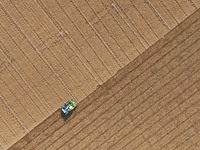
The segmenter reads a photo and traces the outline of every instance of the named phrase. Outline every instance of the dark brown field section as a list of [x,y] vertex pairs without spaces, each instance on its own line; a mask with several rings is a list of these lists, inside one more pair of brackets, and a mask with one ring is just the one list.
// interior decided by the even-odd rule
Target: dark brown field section
[[140,56],[133,61],[86,98],[80,102],[78,108],[66,122],[60,117],[61,109],[57,111],[10,148],[10,150],[27,150],[31,149],[38,150],[44,149],[51,150],[63,149],[82,150],[94,149],[107,150],[119,150],[123,149],[127,150],[134,149],[153,149],[157,150],[164,149],[198,149],[200,144],[200,135],[199,131],[200,127],[200,55],[200,11],[199,8],[196,12],[179,25]]

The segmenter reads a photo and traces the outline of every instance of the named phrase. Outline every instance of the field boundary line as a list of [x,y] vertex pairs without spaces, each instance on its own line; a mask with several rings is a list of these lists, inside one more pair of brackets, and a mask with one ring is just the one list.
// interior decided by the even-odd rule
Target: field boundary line
[[[22,53],[30,63],[32,66],[33,64],[33,67],[36,71],[41,77],[43,79],[44,79],[47,84],[49,83],[45,80],[45,79],[40,73],[37,68],[36,68],[32,62],[25,54],[18,44],[13,40],[11,35],[8,33],[6,29],[3,28],[5,27],[2,27],[11,39],[15,45]],[[31,78],[29,77],[28,77],[26,73],[24,71],[19,65],[16,61],[16,63],[19,68],[21,68],[21,72],[23,72],[24,76],[29,79]],[[12,56],[8,51],[4,45],[0,42],[1,46],[2,44],[3,49],[7,50],[7,53]],[[37,86],[32,82],[31,82],[37,90],[38,90]],[[55,92],[56,96],[57,94],[53,89],[54,88],[51,88],[53,92]],[[40,94],[42,94],[42,97],[46,99],[43,94],[40,92]],[[52,106],[49,105],[48,100],[47,102],[48,104],[51,108],[52,110]],[[1,23],[0,25],[2,26]]]
[[[140,28],[138,29],[133,21],[128,14],[127,15],[123,7],[121,6],[120,5],[117,1],[115,1],[117,6],[118,6],[126,17],[130,22],[130,24],[132,24],[135,29],[139,34],[145,42],[147,44],[146,48],[147,46],[147,50],[148,49],[150,45],[148,41],[143,34]],[[128,27],[130,28],[129,25]],[[144,45],[143,47],[145,48]]]
[[[180,150],[180,146],[182,146],[182,144],[186,141],[191,139],[195,137],[195,135],[199,134],[196,132],[195,133],[191,135],[188,139],[186,138],[183,142],[179,142],[181,143],[173,147],[173,150],[176,148],[176,149],[179,148],[179,150]],[[188,150],[189,150],[190,147],[195,146],[195,145],[194,146],[192,142],[191,145],[190,144]],[[192,124],[192,128],[195,128],[193,126]],[[199,120],[196,122],[195,122],[196,124]],[[182,135],[185,133],[184,131]],[[195,144],[197,143],[193,143]],[[181,136],[181,135],[180,134],[180,136]]]
[[186,13],[177,0],[175,0],[175,2],[178,6],[185,16],[185,18],[189,16],[186,14]]
[[97,14],[95,10],[87,0],[86,2],[95,15],[98,17],[98,22],[101,22],[105,28],[108,32],[109,34],[113,39],[118,46],[124,54],[128,59],[130,61],[131,61],[129,57],[126,53],[122,48],[118,42],[117,41],[114,35],[111,34],[111,32],[107,27],[103,21],[101,19],[103,18],[100,18],[98,14]]
[[6,106],[15,117],[18,121],[23,127],[26,131],[28,134],[30,132],[25,126],[20,119],[19,117],[18,119],[18,117],[14,112],[10,106],[8,104],[4,98],[0,95],[0,97]]
[[80,9],[74,1],[75,0],[71,0],[71,1],[73,4],[81,14],[90,26],[99,38],[102,42],[109,52],[113,57],[118,64],[121,68],[125,66],[123,64],[119,59],[113,52],[110,48],[105,42],[103,39],[93,26],[89,21],[87,18]]
[[143,19],[147,24],[152,31],[155,35],[157,38],[158,40],[159,38],[158,34],[154,31],[154,30],[148,21],[147,21],[142,13],[142,12],[139,11],[137,6],[134,5],[136,4],[132,3],[134,2],[130,0],[130,1],[132,5],[136,10],[137,12],[138,10],[138,12],[141,16]]
[[[54,53],[50,51],[50,48],[46,45],[48,44],[44,43],[45,47],[46,47],[57,62],[61,67],[66,74],[68,75],[78,88],[84,95],[84,96],[88,96],[86,94],[78,84],[77,82],[69,72],[69,70],[68,70],[64,67],[62,63],[60,63],[59,59],[57,57]],[[11,4],[18,12],[23,18],[26,23],[32,30],[36,35],[37,38],[41,41],[42,41],[42,39],[38,34],[33,27],[29,22],[23,15],[16,6],[15,3],[14,5],[12,1]],[[63,49],[60,49],[60,46],[59,48],[63,53]],[[62,104],[62,101],[61,102]]]
[[3,117],[0,116],[0,118],[6,126],[11,132],[16,139],[19,140],[19,138],[13,130],[8,124]]
[[162,16],[158,11],[153,5],[150,0],[146,0],[146,2],[150,4],[150,8],[151,6],[154,11],[155,9],[155,13],[158,14],[155,16],[159,16],[159,17],[167,28],[170,30],[172,30],[172,29],[167,23]]
[[194,12],[198,9],[197,8],[196,5],[191,1],[193,0],[187,0],[187,1],[194,9],[193,13]]
[[[31,120],[32,121],[35,123],[36,123],[35,119],[33,117],[30,112],[26,109],[25,108],[24,104],[22,104],[22,103],[13,91],[9,88],[7,83],[5,83],[5,81],[1,78],[0,78],[4,84],[7,90],[10,92],[17,102],[17,104],[22,108],[20,109],[25,109],[23,110],[27,113]],[[14,112],[14,109],[13,110]]]
[[71,90],[70,90],[59,76],[55,71],[51,65],[49,63],[39,51],[37,48],[28,37],[19,25],[11,15],[8,11],[3,5],[1,2],[0,4],[4,9],[7,13],[12,19],[15,24],[21,31],[26,38],[29,44],[35,49],[37,53],[43,60],[51,70],[56,76],[58,79],[69,93],[70,93],[77,103],[79,103],[78,99],[74,95]]
[[[161,146],[163,150],[163,148],[164,148],[174,140],[175,140],[186,132],[188,129],[193,128],[195,130],[193,126],[194,125],[189,125],[191,126],[181,132],[182,133],[178,134],[169,141]],[[179,127],[184,123],[190,119],[191,119],[192,116],[200,112],[200,111],[197,111],[197,112],[185,120],[183,120],[185,121],[181,123],[178,127]],[[179,146],[184,142],[186,141],[184,139],[184,141],[179,143],[179,144],[172,147],[173,149],[172,150],[174,150],[174,148],[178,147]],[[185,110],[181,112],[184,113],[184,111],[186,111],[196,104],[196,103],[192,105]],[[174,131],[176,128],[172,130],[168,133],[168,134]],[[196,132],[189,137],[190,139]],[[200,121],[200,118],[198,121],[194,122],[197,123],[199,121]],[[176,116],[178,117],[180,115],[182,115],[180,114],[178,115]],[[196,102],[198,103],[200,99]],[[164,139],[166,135],[167,136],[166,134],[164,137]],[[174,119],[176,119],[175,117]]]
[[162,0],[158,0],[159,2],[169,14],[174,20],[176,23],[176,27],[179,23],[172,13],[170,11],[163,2]]
[[[193,150],[195,149],[190,149],[195,146],[199,148],[198,144],[200,141],[199,139],[198,141],[193,144],[195,145],[190,145],[188,149],[189,150]],[[181,145],[178,146],[178,147],[179,148]],[[197,134],[198,134],[198,133],[197,132]],[[176,148],[177,148],[177,147],[176,146]]]
[[[34,0],[35,2],[35,4],[36,2],[38,6],[47,17],[52,24],[64,40],[70,48],[75,54],[86,68],[88,71],[98,84],[99,84],[98,80],[96,78],[92,73],[90,70],[83,61],[79,55],[69,43],[63,35],[61,30],[60,32],[57,26],[56,28],[56,25],[54,23],[47,14],[42,8],[38,2],[36,1],[38,0]],[[78,47],[72,39],[70,37],[70,39],[75,46],[79,49]],[[83,56],[87,61],[87,62],[91,65],[89,61]],[[64,32],[68,35],[68,32],[65,30]],[[97,72],[96,74],[98,75]],[[100,79],[102,80],[101,77]]]
[[5,150],[7,149],[3,146],[3,143],[2,145],[0,141],[0,146]]
[[7,60],[9,63],[17,73],[20,77],[25,83],[29,88],[37,99],[38,99],[40,103],[50,115],[51,113],[49,111],[40,99],[33,89],[32,89],[24,78],[13,64],[8,58],[5,54],[1,48],[0,50],[3,55]]
[[[114,3],[110,0],[109,0],[111,4],[111,5],[116,11],[125,23],[130,29],[134,34],[136,37],[138,39],[145,49],[147,49],[146,45],[144,44],[138,36],[137,34],[132,28],[129,24],[124,18],[118,10]],[[135,50],[137,50],[140,55],[142,53],[137,49]]]
[[[0,132],[0,136],[5,143],[6,147],[9,147],[7,142],[4,137],[3,137],[1,133]],[[2,143],[2,145],[3,145],[3,144]]]
[[[107,8],[107,6],[104,2],[100,1],[103,6],[106,7],[107,10],[117,24],[120,28],[124,34],[128,39],[135,49],[134,50],[139,54],[138,46],[137,48],[135,44],[134,45],[134,40],[129,37],[124,29],[125,28],[122,28],[120,21],[115,18],[115,14],[112,13],[110,8]],[[142,46],[142,48],[143,46],[145,50],[146,50],[144,46],[140,43]],[[136,58],[138,56],[137,54]],[[112,9],[112,4],[111,7]],[[136,38],[138,41],[137,37]],[[124,21],[123,22],[124,24]]]
[[[185,111],[189,109],[190,109],[191,106],[193,106],[198,103],[200,99],[198,101],[193,104],[189,107],[185,108],[187,109],[183,111],[174,117],[172,120],[174,120],[178,117]],[[165,135],[152,145],[151,146],[151,147],[155,146],[156,142],[157,143],[164,138],[170,133],[177,128],[173,128],[175,129],[172,129],[169,133]],[[195,112],[194,115],[193,113],[191,117],[190,115],[190,118],[188,118],[179,124],[177,127],[181,126],[182,124],[191,118],[192,116],[197,114],[198,113],[200,112],[199,111]],[[163,126],[165,127],[170,123],[168,123]],[[162,129],[162,128],[158,130],[157,129],[156,133]],[[170,142],[175,138],[176,138],[175,136]],[[178,138],[179,135],[177,135]],[[189,98],[191,98],[190,96]],[[166,146],[165,144],[164,146]]]
[[[17,69],[13,64],[11,60],[10,61],[9,57],[7,57],[4,51],[0,48],[0,50],[2,53],[5,59],[7,60],[10,65],[19,76],[23,81],[24,81],[27,86],[29,86],[28,82],[26,81],[24,77],[23,76]],[[17,83],[18,85],[19,83],[19,85],[28,96],[30,98],[31,102],[35,104],[35,105],[39,110],[39,112],[43,115],[41,116],[45,117],[45,115],[41,110],[36,103],[24,88],[16,79],[16,78],[9,69],[7,69],[9,73],[10,73],[14,80],[15,79]],[[41,103],[42,102],[39,97],[36,97],[37,95],[34,90],[30,92],[34,93],[33,94],[38,100],[41,105]],[[7,49],[5,47],[2,43],[1,41],[0,44],[6,51]],[[30,91],[32,89],[30,85],[30,89],[29,87]],[[7,53],[10,55],[10,54],[8,51]],[[5,30],[7,34],[8,34],[6,30]],[[44,108],[46,110],[44,106],[42,105]],[[0,26],[2,26],[1,23]],[[11,90],[9,87],[10,91],[11,91]],[[36,96],[34,94],[35,92]],[[26,84],[26,83],[26,82],[28,83]],[[18,99],[17,97],[16,99]]]

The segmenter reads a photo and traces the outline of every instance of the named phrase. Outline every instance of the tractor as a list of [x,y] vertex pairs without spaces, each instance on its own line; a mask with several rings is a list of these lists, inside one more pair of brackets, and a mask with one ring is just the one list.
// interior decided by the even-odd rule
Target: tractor
[[68,102],[61,107],[62,111],[66,116],[68,114],[72,111],[76,109],[74,108],[78,107],[76,105],[72,100],[71,98]]

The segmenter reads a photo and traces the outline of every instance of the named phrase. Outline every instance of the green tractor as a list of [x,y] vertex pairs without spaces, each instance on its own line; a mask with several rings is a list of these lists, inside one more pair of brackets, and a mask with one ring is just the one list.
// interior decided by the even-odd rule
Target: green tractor
[[77,106],[72,100],[71,98],[68,102],[61,107],[62,111],[65,115],[69,114],[69,112],[73,111],[73,109],[74,111]]

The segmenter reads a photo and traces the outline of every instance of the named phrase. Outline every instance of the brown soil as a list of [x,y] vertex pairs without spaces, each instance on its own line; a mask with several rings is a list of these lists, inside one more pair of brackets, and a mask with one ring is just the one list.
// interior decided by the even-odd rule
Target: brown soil
[[199,145],[200,101],[200,77],[200,61],[200,42],[199,38],[200,34],[200,17],[199,19],[200,10],[198,10],[164,37],[142,54],[122,69],[114,76],[86,98],[80,103],[78,108],[66,122],[60,116],[61,109],[58,110],[28,134],[21,140],[10,148],[11,149],[74,149],[114,149],[145,149],[149,148],[154,149],[197,149]]
[[[82,128],[89,122],[84,121],[72,130],[72,134],[66,138],[70,138],[75,134],[76,129],[83,130],[71,139],[71,143],[75,144],[83,139],[89,133],[92,139],[106,140],[105,135],[99,135],[104,127],[114,125],[118,116],[113,120],[113,124],[104,121],[108,117],[103,115],[103,111],[115,104],[108,113],[111,116],[119,111],[122,106],[125,106],[125,101],[118,103],[117,99],[123,98],[124,92],[136,88],[136,89],[131,95],[127,94],[127,104],[132,98],[133,94],[138,94],[153,84],[155,80],[159,79],[167,72],[171,72],[174,64],[189,56],[191,49],[187,49],[187,54],[180,52],[182,47],[186,48],[198,36],[198,32],[188,37],[191,34],[198,30],[196,26],[189,28],[190,24],[195,20],[196,16],[192,15],[188,20],[179,25],[178,29],[171,30],[200,7],[198,0],[178,0],[171,2],[148,0],[128,1],[96,0],[92,1],[64,0],[51,1],[47,0],[18,0],[12,1],[2,0],[0,4],[0,86],[0,99],[1,111],[0,122],[0,149],[6,149],[19,140],[28,133],[25,140],[20,141],[20,147],[29,148],[39,146],[35,149],[39,149],[45,145],[50,148],[64,144],[62,138],[57,139],[69,129],[65,127],[65,123],[60,117],[60,111],[56,110],[69,99],[72,98],[76,101],[79,107],[77,112],[70,117],[69,120],[75,116],[79,118],[72,123],[69,127],[79,123],[80,119],[86,116],[88,121],[96,120],[86,128]],[[180,44],[178,53],[175,51],[168,56],[181,54],[166,67],[162,69],[160,67],[168,62],[168,58],[164,59],[158,64],[155,62],[162,56],[158,55],[153,55],[163,43],[167,43],[173,37],[181,32],[188,27],[186,35],[180,34],[179,40],[188,39],[184,44],[174,42],[162,51],[168,51],[173,49],[172,44]],[[129,116],[114,126],[111,132],[125,125]],[[157,64],[148,70],[144,67],[154,63]],[[101,127],[94,134],[90,134],[97,126]],[[133,69],[142,62],[146,62],[144,66]],[[142,80],[145,80],[158,71],[155,76],[150,78],[143,84]],[[160,89],[163,84],[159,81],[155,86]],[[101,105],[105,98],[110,100],[106,102],[106,107]],[[113,137],[109,140],[115,140],[116,136],[106,132],[105,133]],[[85,140],[85,145],[89,145],[88,136]],[[131,82],[136,76],[140,76],[133,83]],[[78,112],[89,105],[81,114]],[[150,92],[140,97],[149,96]],[[130,85],[123,88],[129,81]],[[199,44],[194,42],[194,48]],[[146,60],[152,54],[153,58]],[[44,136],[40,136],[42,131],[44,131]],[[179,68],[181,72],[186,68]],[[168,75],[164,80],[168,81]],[[101,115],[100,119],[94,119]],[[43,140],[45,140],[43,144],[39,143]],[[43,121],[42,125],[36,126]],[[51,125],[48,129],[46,124]],[[191,63],[196,60],[191,59]],[[140,75],[145,70],[145,74]],[[176,72],[172,72],[174,77]],[[160,39],[161,42],[155,43]],[[152,87],[151,90],[157,90]],[[117,95],[113,96],[117,91]],[[88,99],[86,103],[84,99]],[[81,146],[81,142],[77,147]],[[165,36],[170,31],[169,35]],[[144,133],[143,137],[146,138]],[[56,140],[55,144],[52,143]]]

